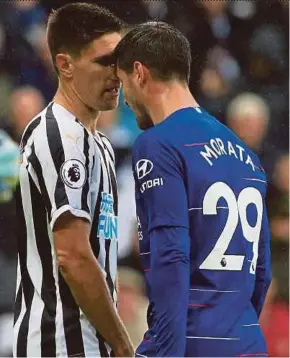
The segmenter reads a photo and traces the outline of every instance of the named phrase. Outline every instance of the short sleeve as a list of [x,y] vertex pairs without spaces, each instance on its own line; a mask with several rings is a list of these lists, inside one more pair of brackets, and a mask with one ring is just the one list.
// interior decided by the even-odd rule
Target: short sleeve
[[141,140],[137,141],[133,149],[133,169],[136,186],[136,196],[143,200],[147,211],[148,227],[149,231],[158,227],[163,227],[178,226],[187,228],[189,227],[187,195],[184,180],[182,162],[175,150],[167,143],[163,143],[159,140],[144,136]]
[[48,215],[49,222],[52,229],[60,216],[65,212],[69,211],[75,216],[84,218],[91,222],[90,183],[91,170],[92,166],[92,156],[90,153],[89,135],[86,129],[78,123],[72,121],[70,126],[58,120],[48,112],[46,116],[46,120],[37,128],[31,148],[31,154],[29,157],[29,161],[35,171],[39,185]]

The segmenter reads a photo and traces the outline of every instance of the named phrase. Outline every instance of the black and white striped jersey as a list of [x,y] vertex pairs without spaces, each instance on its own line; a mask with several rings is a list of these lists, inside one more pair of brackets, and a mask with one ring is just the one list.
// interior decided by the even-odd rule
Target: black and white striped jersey
[[91,224],[90,244],[94,253],[105,273],[108,286],[116,304],[116,292],[115,283],[117,267],[118,208],[117,187],[114,164],[114,153],[107,137],[98,132],[94,136],[68,111],[62,106],[52,102],[26,126],[21,143],[20,183],[17,194],[18,259],[14,325],[14,356],[20,357],[27,356],[108,356],[111,350],[102,337],[89,322],[76,303],[59,270],[53,240],[52,231],[56,221],[63,212],[70,211],[74,216],[86,218]]

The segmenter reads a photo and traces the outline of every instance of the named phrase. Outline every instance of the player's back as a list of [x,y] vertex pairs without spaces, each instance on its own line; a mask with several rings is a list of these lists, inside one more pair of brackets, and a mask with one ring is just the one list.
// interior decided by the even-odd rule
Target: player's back
[[226,127],[200,108],[186,108],[176,112],[161,124],[152,129],[152,134],[160,138],[180,157],[183,164],[182,170],[188,199],[191,247],[190,256],[190,299],[188,312],[187,349],[186,356],[225,356],[243,354],[262,354],[266,351],[264,339],[259,327],[256,307],[252,304],[256,277],[256,268],[259,251],[259,240],[264,226],[267,231],[267,227],[265,206],[266,182],[265,174],[256,155]]

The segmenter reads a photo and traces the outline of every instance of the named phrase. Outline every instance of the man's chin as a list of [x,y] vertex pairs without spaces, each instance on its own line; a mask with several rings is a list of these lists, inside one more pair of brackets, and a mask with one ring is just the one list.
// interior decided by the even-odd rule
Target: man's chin
[[103,103],[99,106],[99,110],[102,111],[109,111],[117,108],[118,106],[118,99],[116,99],[116,100],[104,103]]

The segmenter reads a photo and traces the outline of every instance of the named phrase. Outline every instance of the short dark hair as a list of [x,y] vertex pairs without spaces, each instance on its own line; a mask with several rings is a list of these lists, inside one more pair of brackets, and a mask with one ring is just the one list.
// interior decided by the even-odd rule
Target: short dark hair
[[52,11],[48,18],[47,31],[47,39],[49,48],[54,66],[57,70],[55,63],[56,55],[61,52],[66,52],[75,57],[79,56],[81,52],[90,42],[107,33],[116,32],[121,32],[125,25],[123,21],[118,18],[107,9],[94,4],[84,3],[71,3]]
[[185,36],[176,28],[164,22],[149,22],[137,25],[129,31],[127,33],[118,44],[114,52],[117,65],[122,70],[128,73],[132,73],[133,69],[133,65],[135,61],[139,61],[149,68],[154,78],[159,80],[166,81],[177,78],[188,83],[190,75],[191,57],[191,51],[189,42]]

